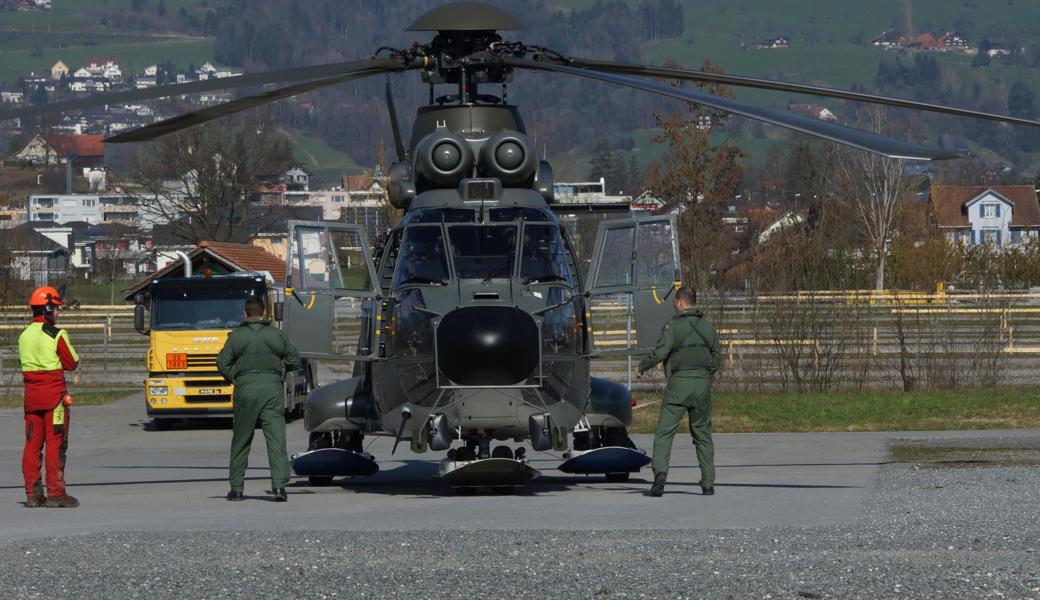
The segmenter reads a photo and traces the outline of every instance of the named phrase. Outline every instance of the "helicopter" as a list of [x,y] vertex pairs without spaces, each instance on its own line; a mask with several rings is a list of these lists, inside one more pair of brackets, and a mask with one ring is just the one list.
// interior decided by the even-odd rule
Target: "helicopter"
[[[1040,125],[1033,120],[822,87],[694,70],[569,57],[547,48],[504,39],[499,32],[523,29],[521,22],[503,9],[478,2],[452,2],[420,15],[406,30],[433,34],[432,41],[402,49],[382,48],[370,59],[289,69],[110,94],[0,112],[0,120],[131,101],[277,83],[289,85],[163,120],[104,140],[109,143],[143,142],[298,94],[367,77],[417,71],[430,91],[427,104],[418,108],[407,146],[402,136],[388,81],[386,95],[397,161],[388,170],[387,200],[403,217],[374,251],[359,223],[289,222],[283,320],[287,332],[305,358],[354,362],[351,377],[314,388],[306,402],[304,425],[309,434],[308,450],[293,457],[293,469],[315,486],[329,484],[335,476],[364,477],[378,472],[377,458],[365,452],[365,436],[390,436],[416,453],[444,452],[437,475],[452,486],[510,490],[541,474],[529,462],[525,450],[565,452],[559,471],[603,475],[610,481],[623,481],[650,462],[627,435],[633,411],[628,387],[590,375],[591,358],[647,352],[672,312],[670,295],[682,285],[675,217],[666,215],[600,221],[587,275],[583,274],[572,240],[558,218],[551,165],[540,158],[516,105],[508,103],[507,88],[517,70],[578,77],[703,105],[897,159],[938,160],[957,158],[957,154],[788,112],[755,106],[643,78],[706,82],[843,99],[1030,126]],[[597,350],[598,324],[592,304],[600,298],[623,298],[633,308],[635,336],[624,348]],[[358,340],[345,348],[333,339],[338,306],[360,306]]]

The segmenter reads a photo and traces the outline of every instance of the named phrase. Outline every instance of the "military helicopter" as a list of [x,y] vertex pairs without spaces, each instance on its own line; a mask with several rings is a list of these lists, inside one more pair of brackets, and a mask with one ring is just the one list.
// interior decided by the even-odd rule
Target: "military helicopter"
[[[601,221],[587,278],[583,276],[570,239],[554,211],[553,170],[538,154],[516,106],[507,102],[507,85],[517,70],[581,77],[692,102],[894,158],[937,161],[958,155],[835,124],[638,78],[645,77],[708,82],[845,99],[1032,126],[1040,123],[1025,119],[807,85],[690,70],[568,57],[547,48],[506,40],[497,32],[522,29],[521,23],[503,9],[477,2],[454,2],[431,10],[409,25],[408,31],[433,32],[432,42],[403,49],[382,48],[373,58],[124,92],[0,112],[0,120],[123,102],[274,83],[301,82],[164,120],[105,140],[110,143],[145,141],[297,94],[371,76],[417,70],[430,91],[428,104],[419,108],[406,147],[388,87],[386,95],[398,161],[389,170],[388,198],[404,217],[374,253],[361,225],[325,222],[290,222],[283,314],[286,330],[306,358],[354,361],[352,377],[315,388],[307,400],[304,425],[310,436],[308,451],[294,457],[293,468],[313,484],[328,484],[334,476],[367,476],[379,471],[375,458],[364,451],[365,436],[388,435],[417,452],[445,452],[438,475],[453,486],[486,486],[508,490],[539,475],[526,458],[525,441],[536,451],[567,451],[558,469],[571,473],[602,474],[623,481],[650,461],[626,434],[632,412],[628,388],[590,375],[590,358],[647,351],[671,312],[670,294],[681,285],[674,217],[659,216]],[[625,296],[634,308],[636,337],[622,349],[596,351],[594,298]],[[333,340],[338,303],[361,307],[358,342],[345,349]],[[486,91],[490,85],[500,86],[500,96]]]

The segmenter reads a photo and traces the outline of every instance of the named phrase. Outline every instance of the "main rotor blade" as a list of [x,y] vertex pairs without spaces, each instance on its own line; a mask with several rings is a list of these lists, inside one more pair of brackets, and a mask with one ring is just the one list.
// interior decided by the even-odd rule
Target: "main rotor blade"
[[343,75],[354,71],[377,68],[387,71],[402,70],[407,66],[402,59],[389,58],[385,59],[369,59],[338,63],[285,69],[230,77],[104,94],[38,106],[32,106],[0,111],[0,122],[10,119],[65,112],[72,110],[203,92],[261,85],[270,83],[298,81]]
[[186,113],[104,139],[105,143],[120,143],[148,141],[198,125],[206,122],[292,96],[308,92],[317,89],[387,72],[384,68],[374,68],[357,71],[346,75],[313,81],[268,91],[255,95],[220,104],[196,111]]
[[506,57],[498,59],[508,66],[531,70],[556,72],[620,85],[688,101],[750,118],[897,159],[924,160],[938,160],[959,158],[959,155],[864,131],[855,129],[784,111],[747,105],[713,95],[640,80],[625,76],[527,59]]
[[390,83],[389,78],[387,78],[385,89],[385,94],[394,141],[396,155],[398,162],[404,161],[406,157],[406,153],[401,134]]
[[990,120],[1014,124],[1033,126],[1040,126],[1039,121],[934,104],[816,86],[702,71],[635,64],[629,64],[578,58],[569,58],[569,65],[605,72],[632,75],[641,75],[683,80],[711,82],[734,86],[800,93],[921,110],[951,115]]

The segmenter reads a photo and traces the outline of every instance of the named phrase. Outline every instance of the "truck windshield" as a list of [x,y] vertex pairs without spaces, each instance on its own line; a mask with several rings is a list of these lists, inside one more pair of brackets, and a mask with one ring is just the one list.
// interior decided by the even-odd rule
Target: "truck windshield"
[[157,285],[152,292],[152,328],[156,330],[181,330],[224,329],[236,326],[243,320],[244,303],[246,299],[256,296],[263,298],[264,291],[257,282],[250,280],[229,283],[226,279],[215,279],[199,278],[199,281]]

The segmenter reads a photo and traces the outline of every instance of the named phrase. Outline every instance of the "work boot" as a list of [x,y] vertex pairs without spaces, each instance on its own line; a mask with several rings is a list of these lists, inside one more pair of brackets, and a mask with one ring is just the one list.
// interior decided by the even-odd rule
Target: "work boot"
[[702,495],[711,496],[715,494],[714,488],[713,486],[705,487],[702,482],[698,482],[698,484],[701,488],[702,492]]
[[63,494],[59,496],[48,497],[43,505],[49,508],[64,508],[79,507],[79,501],[75,498],[67,494]]
[[285,488],[274,488],[272,494],[273,492],[273,501],[278,502],[287,502],[287,494]]
[[243,492],[239,491],[232,490],[227,493],[226,499],[229,501],[243,501],[244,497]]
[[652,497],[662,497],[666,480],[666,473],[660,473],[655,475],[655,478],[650,490],[649,495]]
[[45,506],[46,498],[42,485],[38,480],[34,485],[32,494],[27,495],[26,500],[26,506],[32,508]]

